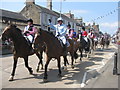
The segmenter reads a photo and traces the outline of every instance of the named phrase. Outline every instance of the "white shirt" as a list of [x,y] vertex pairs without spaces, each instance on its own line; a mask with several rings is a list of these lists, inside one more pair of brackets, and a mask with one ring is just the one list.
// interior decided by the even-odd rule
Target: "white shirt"
[[56,36],[60,34],[60,36],[66,36],[67,30],[67,29],[66,25],[62,24],[63,25],[57,24],[58,25],[53,25],[50,23],[49,25],[51,26],[49,27],[55,30],[56,30]]

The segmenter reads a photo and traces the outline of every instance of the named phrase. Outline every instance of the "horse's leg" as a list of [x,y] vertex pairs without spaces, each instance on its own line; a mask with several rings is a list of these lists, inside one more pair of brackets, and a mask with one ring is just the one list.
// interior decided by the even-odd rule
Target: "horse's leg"
[[60,57],[57,59],[59,72],[58,76],[61,77],[61,66],[60,61]]
[[89,51],[87,54],[87,58],[89,58]]
[[52,58],[47,57],[47,60],[45,66],[44,78],[43,81],[46,82],[47,80],[47,75],[48,77],[47,72],[47,68],[49,63],[51,59]]
[[81,49],[79,49],[80,53],[80,61],[82,61],[83,53],[82,55],[83,50]]
[[104,50],[104,46],[103,44],[103,48]]
[[9,79],[9,81],[13,81],[15,73],[15,70],[17,65],[18,57],[14,56],[14,61],[12,73]]
[[33,74],[33,71],[31,67],[29,67],[28,62],[28,56],[27,56],[25,57],[24,58],[25,66],[28,70],[30,74]]
[[88,47],[87,58],[89,58],[89,54],[92,53],[92,49],[91,51],[90,47]]
[[70,53],[71,57],[71,61],[72,59],[71,64],[71,68],[74,69],[74,63],[73,65],[74,61],[74,53],[72,52]]
[[36,70],[38,73],[39,69],[40,63],[42,67],[40,68],[43,69],[43,64],[42,57],[43,51],[41,51],[39,55],[38,51],[36,54],[39,59],[39,62]]
[[66,63],[68,63],[69,66],[69,64],[67,58],[67,56],[63,56],[64,60],[64,70],[67,71],[67,67]]
[[103,45],[101,43],[101,51],[103,49]]

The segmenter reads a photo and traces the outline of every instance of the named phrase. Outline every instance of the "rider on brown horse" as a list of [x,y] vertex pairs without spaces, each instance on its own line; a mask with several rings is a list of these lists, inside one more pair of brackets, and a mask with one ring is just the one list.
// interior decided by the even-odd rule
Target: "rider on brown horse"
[[33,26],[33,20],[31,19],[29,19],[27,20],[28,24],[24,29],[24,34],[27,39],[31,49],[31,54],[33,51],[32,46],[32,42],[33,44],[35,34],[37,31],[36,27]]
[[50,27],[51,28],[55,30],[56,30],[56,37],[62,41],[63,45],[64,56],[65,55],[67,55],[67,42],[66,38],[67,28],[63,23],[63,19],[61,17],[57,19],[58,24],[56,25],[52,25],[51,20],[52,19],[49,19],[49,23]]

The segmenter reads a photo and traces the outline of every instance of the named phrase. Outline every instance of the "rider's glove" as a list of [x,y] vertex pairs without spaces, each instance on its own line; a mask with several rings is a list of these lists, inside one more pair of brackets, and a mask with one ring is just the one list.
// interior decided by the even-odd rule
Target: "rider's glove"
[[49,19],[49,23],[51,23],[51,19]]
[[59,32],[58,33],[57,37],[58,35],[58,37],[61,36]]

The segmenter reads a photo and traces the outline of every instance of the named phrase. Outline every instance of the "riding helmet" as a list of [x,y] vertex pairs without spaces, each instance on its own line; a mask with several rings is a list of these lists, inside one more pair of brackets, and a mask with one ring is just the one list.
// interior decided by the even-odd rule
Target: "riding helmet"
[[32,19],[28,19],[27,22],[32,22],[33,24],[33,20]]

